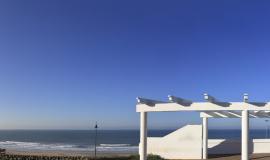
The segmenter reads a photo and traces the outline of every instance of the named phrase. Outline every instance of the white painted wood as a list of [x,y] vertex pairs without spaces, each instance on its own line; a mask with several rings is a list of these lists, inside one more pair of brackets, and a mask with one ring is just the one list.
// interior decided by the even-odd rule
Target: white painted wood
[[[140,156],[140,160],[146,160],[147,156],[147,112],[166,112],[189,111],[195,111],[200,112],[200,116],[203,117],[203,129],[201,133],[204,137],[200,140],[201,146],[200,152],[203,154],[201,156],[206,160],[208,152],[207,150],[208,146],[208,123],[207,119],[212,117],[213,118],[241,118],[242,127],[241,156],[242,160],[249,160],[249,118],[270,118],[270,102],[264,103],[252,102],[248,102],[248,95],[244,93],[244,102],[219,102],[213,97],[205,93],[204,97],[207,102],[195,102],[187,101],[184,99],[173,96],[169,96],[170,103],[169,103],[141,98],[138,98],[138,103],[136,106],[136,111],[141,113],[140,130],[140,150],[139,148]],[[167,143],[162,141],[161,149],[165,147],[166,153],[163,149],[161,154],[170,156],[169,152],[170,146],[167,146]],[[170,139],[170,142],[172,142],[171,146],[174,146],[174,141]],[[259,146],[264,146],[266,145],[260,142]],[[173,156],[176,156],[176,152],[173,151]],[[154,143],[158,142],[155,139],[153,142]],[[193,148],[188,148],[185,146],[188,150]],[[188,139],[188,137],[185,138]]]
[[248,100],[249,98],[247,93],[246,92],[243,96],[243,100],[244,102],[248,102]]
[[188,106],[189,105],[193,103],[191,102],[193,101],[182,98],[170,95],[168,95],[169,100],[170,102],[174,102],[180,104],[184,106]]
[[200,117],[203,118],[203,117],[210,118],[237,118],[237,117],[233,115],[228,115],[230,114],[224,111],[212,112],[213,111],[208,111],[206,112],[200,112]]
[[148,99],[139,97],[135,98],[137,99],[137,103],[140,104],[145,104],[149,106],[155,106],[157,104],[164,103],[164,102],[156,100]]
[[140,115],[140,150],[139,152],[140,156],[140,160],[146,160],[147,158],[147,113],[145,112],[141,112]]
[[[215,112],[211,111],[206,111],[208,112],[200,112],[200,116],[201,118],[205,117],[210,118],[241,118],[241,112],[237,111],[219,111]],[[249,118],[270,118],[270,116],[269,111],[249,111]]]
[[204,99],[209,102],[214,103],[219,101],[214,97],[206,93],[204,95]]
[[161,112],[172,111],[170,112],[177,111],[237,111],[246,110],[261,111],[259,110],[266,111],[270,111],[270,104],[269,102],[262,106],[259,106],[252,103],[238,102],[230,102],[230,105],[226,107],[214,103],[204,102],[195,102],[197,103],[192,103],[191,105],[187,107],[177,103],[169,103],[155,104],[155,106],[154,107],[146,105],[147,104],[137,104],[136,109],[137,112]]
[[208,157],[208,118],[205,117],[201,119],[203,119],[203,128],[202,126],[203,130],[203,146],[202,144],[203,148],[203,159],[207,159]]
[[270,116],[268,112],[262,111],[255,111],[252,113],[258,117],[265,118],[269,118]]
[[240,118],[241,116],[241,112],[235,111],[228,111],[228,113],[235,116],[236,117]]
[[248,112],[247,110],[243,110],[242,113],[242,140],[241,145],[242,143],[241,148],[241,160],[248,160],[249,158],[248,146],[249,142],[249,121]]
[[262,118],[262,117],[255,114],[254,112],[258,112],[256,111],[249,111],[249,118]]

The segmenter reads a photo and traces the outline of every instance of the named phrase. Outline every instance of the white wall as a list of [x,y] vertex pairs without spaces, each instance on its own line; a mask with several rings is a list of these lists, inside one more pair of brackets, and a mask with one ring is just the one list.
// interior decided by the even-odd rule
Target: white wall
[[[187,125],[163,137],[151,137],[147,138],[147,153],[150,154],[160,155],[162,157],[168,159],[202,159],[202,125]],[[208,154],[241,154],[241,140],[236,140],[214,139],[208,139]],[[256,139],[250,140],[249,147],[249,153],[270,153],[270,139]]]
[[253,153],[270,153],[270,139],[255,139],[254,138],[253,143],[252,149]]
[[147,140],[148,146],[147,150],[148,150],[147,154],[155,154],[167,159],[177,159],[181,158],[190,159],[200,159],[202,155],[202,126],[200,125],[187,125],[163,137],[157,137],[153,138],[149,137]]

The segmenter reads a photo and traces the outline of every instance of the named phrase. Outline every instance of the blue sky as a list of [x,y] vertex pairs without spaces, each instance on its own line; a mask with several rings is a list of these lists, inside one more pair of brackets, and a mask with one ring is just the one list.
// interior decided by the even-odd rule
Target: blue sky
[[[190,0],[182,1],[127,1],[69,0],[64,1],[56,0],[42,1],[28,0],[1,0],[0,6],[0,129],[87,129],[92,128],[95,121],[99,122],[102,129],[137,129],[139,124],[139,115],[135,111],[135,98],[139,96],[156,99],[165,100],[168,94],[176,95],[197,101],[203,101],[203,93],[209,93],[224,101],[241,101],[243,93],[249,93],[251,101],[270,101],[269,91],[270,85],[269,66],[270,52],[270,18],[269,1],[194,1]],[[176,128],[187,123],[201,123],[197,113],[150,113],[149,128]],[[239,128],[240,120],[210,120],[210,128]],[[264,127],[264,120],[251,120],[251,127],[256,128]]]

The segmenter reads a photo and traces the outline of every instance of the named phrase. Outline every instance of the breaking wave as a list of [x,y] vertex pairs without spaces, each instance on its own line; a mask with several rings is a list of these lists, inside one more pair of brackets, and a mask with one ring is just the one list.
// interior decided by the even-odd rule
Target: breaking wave
[[[10,149],[23,150],[33,150],[56,151],[92,151],[94,150],[94,146],[75,145],[67,144],[50,144],[31,142],[27,142],[9,141],[0,141],[0,148]],[[136,151],[138,150],[138,146],[132,146],[129,144],[100,144],[97,148],[98,151],[112,151],[110,152],[118,151],[116,152],[123,151]]]

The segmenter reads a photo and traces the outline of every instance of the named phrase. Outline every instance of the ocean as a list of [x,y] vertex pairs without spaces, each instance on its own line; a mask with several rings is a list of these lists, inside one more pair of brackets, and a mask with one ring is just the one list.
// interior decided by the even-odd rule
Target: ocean
[[[88,130],[0,130],[0,148],[12,149],[19,150],[27,150],[62,151],[94,151],[94,146],[95,132]],[[97,151],[102,152],[138,152],[139,136],[139,130],[99,130],[97,140],[98,144]],[[217,138],[222,139],[241,139],[241,130],[209,130],[209,139],[213,139]],[[250,130],[250,138],[265,138],[270,136],[270,134],[265,130]],[[148,135],[151,137],[160,137],[166,135],[174,130],[149,130]]]

